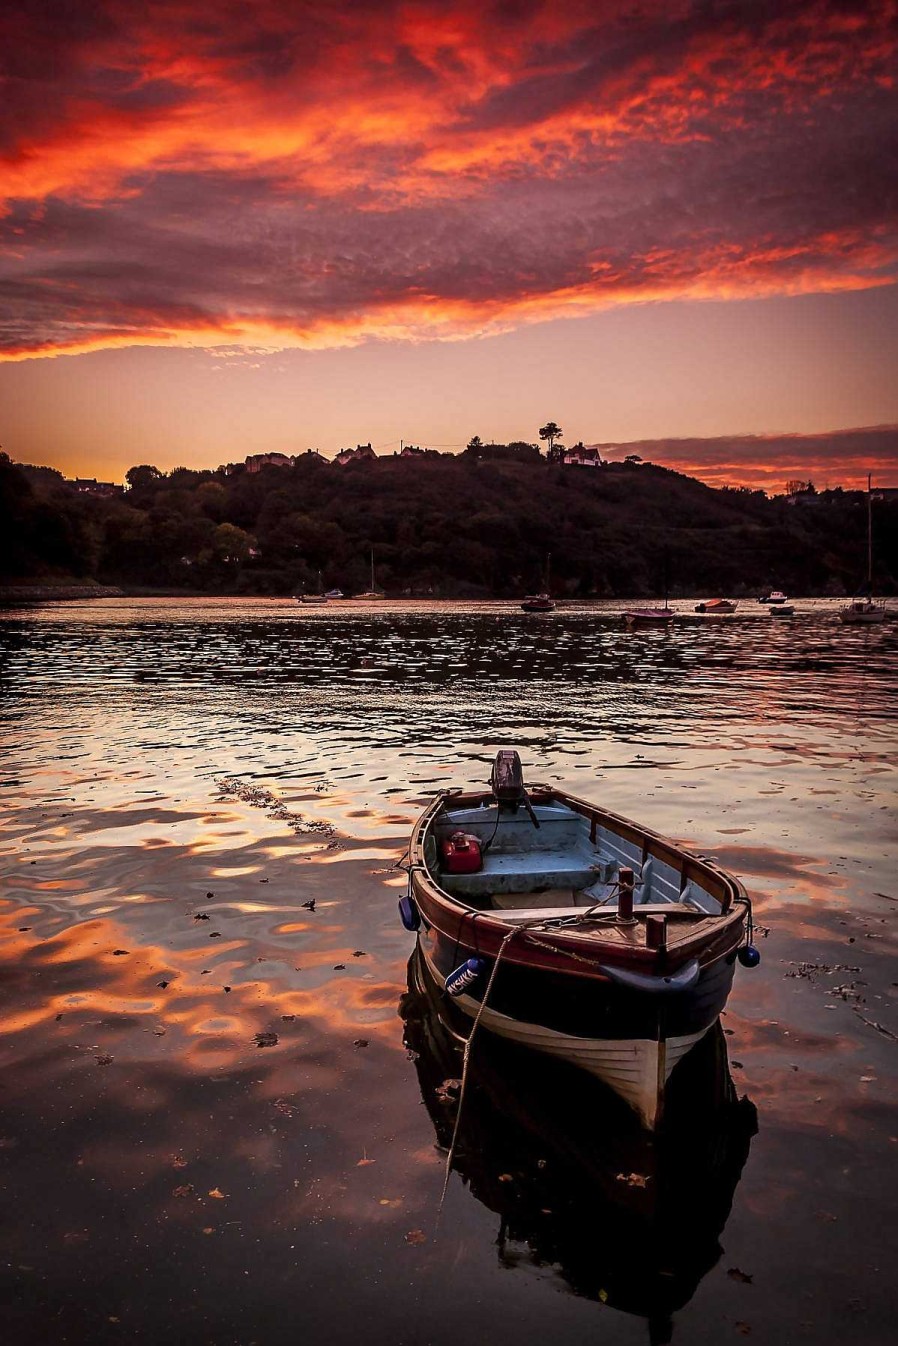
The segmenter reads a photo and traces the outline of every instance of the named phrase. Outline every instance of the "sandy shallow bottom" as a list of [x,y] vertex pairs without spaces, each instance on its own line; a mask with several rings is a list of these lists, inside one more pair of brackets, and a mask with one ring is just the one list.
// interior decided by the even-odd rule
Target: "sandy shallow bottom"
[[[826,603],[808,608],[798,632],[756,620],[626,635],[610,611],[573,609],[534,619],[489,604],[299,612],[286,602],[103,601],[0,614],[4,802],[0,907],[0,1325],[10,1343],[382,1343],[651,1341],[891,1342],[895,1292],[887,1241],[895,1204],[895,741],[898,629],[841,630]],[[739,973],[716,1046],[684,1076],[669,1139],[649,1146],[602,1087],[487,1048],[478,1064],[457,1167],[437,1218],[460,1069],[449,1026],[409,987],[412,941],[395,916],[405,877],[396,868],[412,822],[435,789],[484,782],[496,748],[517,745],[532,779],[556,782],[681,839],[739,874],[754,897],[762,967]]]

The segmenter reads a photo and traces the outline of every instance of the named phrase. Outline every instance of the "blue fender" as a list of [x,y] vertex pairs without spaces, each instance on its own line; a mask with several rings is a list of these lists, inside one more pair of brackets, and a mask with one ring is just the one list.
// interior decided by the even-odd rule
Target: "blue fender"
[[599,969],[613,982],[628,989],[652,995],[666,995],[686,991],[692,988],[698,980],[700,973],[699,961],[694,959],[676,972],[664,975],[654,975],[627,971],[612,966],[602,965]]

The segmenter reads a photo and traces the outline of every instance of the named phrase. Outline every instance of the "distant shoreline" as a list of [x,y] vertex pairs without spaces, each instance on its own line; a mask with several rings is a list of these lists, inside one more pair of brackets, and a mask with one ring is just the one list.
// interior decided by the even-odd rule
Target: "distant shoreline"
[[122,588],[116,586],[61,584],[8,585],[0,586],[0,603],[8,604],[89,598],[128,597]]
[[[247,601],[295,601],[295,596],[287,594],[218,593],[200,590],[175,590],[162,588],[61,584],[10,585],[0,586],[0,606],[12,606],[61,601],[92,600],[113,598],[159,600],[199,600],[218,601],[236,599]],[[383,595],[385,602],[465,602],[502,603],[517,607],[521,601],[520,595],[406,594]],[[555,601],[559,607],[589,603],[616,603],[626,605],[660,601],[658,593],[647,593],[640,595],[624,595],[602,594],[571,596],[557,595]],[[816,592],[791,595],[795,600],[845,602],[845,594]],[[714,595],[709,592],[688,594],[680,593],[669,595],[671,603],[691,603]],[[757,594],[726,595],[745,605],[746,609],[755,611]],[[337,611],[344,603],[354,603],[354,595],[346,595],[344,599],[332,601],[328,606]]]

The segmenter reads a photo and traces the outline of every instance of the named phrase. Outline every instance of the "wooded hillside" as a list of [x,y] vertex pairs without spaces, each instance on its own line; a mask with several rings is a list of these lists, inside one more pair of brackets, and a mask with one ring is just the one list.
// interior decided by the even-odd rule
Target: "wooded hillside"
[[[522,452],[506,456],[438,455],[391,457],[339,466],[309,453],[289,467],[266,467],[255,473],[133,468],[127,494],[107,499],[79,493],[53,470],[17,465],[0,456],[0,518],[6,583],[84,579],[136,589],[272,595],[338,587],[350,594],[370,587],[370,552],[374,551],[378,587],[393,595],[512,596],[543,587],[549,555],[553,593],[560,597],[632,597],[662,594],[666,585],[671,595],[752,594],[774,586],[795,594],[854,593],[866,569],[866,501],[861,492],[825,492],[794,505],[753,491],[709,488],[699,481],[650,464],[618,463],[591,469],[561,466]],[[875,587],[881,594],[898,592],[898,502],[874,503]]]

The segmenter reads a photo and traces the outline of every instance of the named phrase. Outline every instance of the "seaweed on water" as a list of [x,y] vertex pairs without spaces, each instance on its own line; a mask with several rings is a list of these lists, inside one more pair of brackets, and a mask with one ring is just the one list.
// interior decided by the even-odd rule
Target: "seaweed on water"
[[268,789],[245,782],[236,777],[224,777],[216,780],[215,784],[219,792],[217,802],[235,798],[251,806],[268,810],[266,816],[274,820],[286,823],[296,835],[318,835],[328,839],[328,849],[339,849],[335,828],[327,822],[311,820],[298,813],[292,811]]

